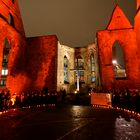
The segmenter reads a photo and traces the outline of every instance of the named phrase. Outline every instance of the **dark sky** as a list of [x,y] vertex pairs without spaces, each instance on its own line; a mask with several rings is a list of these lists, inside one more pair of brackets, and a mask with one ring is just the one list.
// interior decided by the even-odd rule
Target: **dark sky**
[[[115,4],[115,0],[19,0],[19,4],[23,21],[24,26],[26,34],[27,37],[45,35],[56,34],[61,44],[64,44],[73,47],[82,47],[93,42],[95,38],[97,30],[101,30],[105,29],[108,23],[113,10]],[[118,3],[132,23],[133,25],[133,18],[135,14],[135,10],[136,4],[135,0],[117,0]]]

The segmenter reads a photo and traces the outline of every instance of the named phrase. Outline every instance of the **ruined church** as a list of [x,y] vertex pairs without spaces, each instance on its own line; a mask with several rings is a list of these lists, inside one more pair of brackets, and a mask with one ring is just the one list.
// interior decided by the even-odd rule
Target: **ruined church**
[[117,4],[115,7],[109,22],[105,30],[99,31],[98,30],[96,39],[90,44],[85,47],[74,48],[64,45],[62,45],[56,35],[51,35],[32,37],[26,37],[25,34],[21,16],[17,0],[0,0],[0,31],[1,29],[0,39],[0,89],[8,89],[11,93],[15,93],[19,94],[27,90],[42,90],[43,88],[47,88],[51,91],[58,91],[62,89],[65,89],[67,93],[72,93],[76,91],[86,93],[91,89],[103,89],[119,87],[121,88],[125,86],[132,88],[140,88],[140,79],[139,81],[140,73],[139,69],[140,67],[140,51],[138,47],[140,46],[140,0],[137,0],[137,10],[136,15],[134,19],[134,26],[132,26],[121,8]]

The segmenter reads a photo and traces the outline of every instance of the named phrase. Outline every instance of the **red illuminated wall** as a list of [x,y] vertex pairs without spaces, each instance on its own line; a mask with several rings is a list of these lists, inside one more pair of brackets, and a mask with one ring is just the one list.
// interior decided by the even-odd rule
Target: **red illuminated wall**
[[[5,38],[7,38],[9,43],[11,47],[9,54],[8,63],[8,73],[6,85],[6,88],[8,88],[12,94],[15,93],[19,94],[23,91],[25,91],[28,89],[32,90],[36,89],[40,89],[41,90],[44,86],[49,88],[50,91],[56,90],[56,78],[57,66],[56,62],[57,54],[57,43],[58,41],[56,36],[55,35],[45,36],[39,37],[25,38],[25,35],[21,17],[18,5],[17,0],[14,0],[14,4],[11,0],[0,0],[0,32],[1,30],[0,37],[0,64],[2,64],[4,43]],[[13,19],[11,23],[9,23],[9,14],[11,15],[12,19]],[[1,75],[2,65],[0,65],[0,73]]]
[[[138,88],[139,84],[140,84],[139,79],[140,72],[139,71],[139,60],[136,36],[136,33],[134,29],[131,25],[126,17],[122,11],[118,6],[116,6],[113,13],[110,21],[106,30],[102,31],[98,31],[97,35],[99,51],[99,60],[101,79],[101,83],[104,88],[115,88],[113,87],[119,88],[123,87]],[[117,40],[121,46],[123,50],[124,55],[124,59],[126,67],[126,75],[127,75],[126,79],[122,80],[117,80],[114,78],[114,74],[112,62],[112,49],[113,45]]]
[[[9,53],[8,64],[8,74],[7,79],[6,86],[11,92],[12,93],[20,93],[24,88],[26,84],[26,81],[27,77],[25,71],[24,72],[25,64],[24,66],[25,61],[24,57],[25,51],[26,42],[24,30],[20,13],[17,0],[14,0],[14,4],[12,1],[13,0],[0,0],[0,42],[0,64],[0,73],[1,75],[2,66],[3,54],[4,42],[5,38],[7,38],[11,48]],[[11,23],[9,23],[9,15],[11,15]]]
[[47,36],[28,38],[27,40],[28,44],[26,52],[26,71],[29,78],[28,84],[28,88],[31,89],[41,89],[45,86],[49,88],[50,91],[52,91],[56,90],[56,78],[57,66],[56,62],[57,56],[57,43],[58,41],[56,36],[54,35],[49,35],[51,36]]
[[0,0],[0,17],[6,21],[8,21],[8,19],[10,13],[13,18],[13,20],[14,26],[13,26],[16,30],[18,32],[22,35],[25,36],[24,28],[23,25],[21,17],[19,8],[18,3],[18,1],[16,0],[14,0],[14,4],[12,1],[13,0]]
[[[7,82],[6,86],[10,91],[11,93],[15,93],[19,94],[23,91],[28,89],[32,90],[37,89],[41,90],[44,87],[48,87],[50,91],[56,90],[56,86],[57,76],[56,78],[57,70],[57,44],[58,40],[55,35],[43,36],[39,37],[25,38],[24,30],[18,6],[17,0],[13,4],[11,0],[0,0],[0,64],[2,64],[3,55],[4,39],[7,38],[9,42],[11,47],[9,55],[8,70]],[[99,63],[100,67],[101,83],[104,88],[117,87],[123,87],[140,88],[140,79],[139,81],[140,73],[140,48],[139,50],[140,42],[140,10],[138,9],[136,14],[134,28],[130,23],[121,9],[116,5],[110,21],[106,29],[102,31],[98,31],[97,36],[98,45],[99,49]],[[112,62],[112,50],[113,44],[117,41],[121,45],[124,53],[124,59],[126,66],[126,74],[127,76],[125,80],[117,80],[114,78],[114,74]],[[82,53],[85,58],[87,55],[87,48],[85,52],[78,48],[75,52],[75,57]],[[9,13],[11,14],[14,20],[14,25],[9,25],[7,21]],[[2,65],[0,65],[0,73],[1,75]],[[139,5],[140,0],[137,0]]]
[[[26,45],[25,38],[23,37],[13,28],[4,20],[0,18],[0,31],[1,29],[0,38],[0,64],[2,64],[3,54],[4,43],[4,39],[7,38],[10,44],[11,48],[9,53],[8,72],[7,83],[6,85],[9,90],[13,93],[13,92],[17,92],[21,90],[23,88],[24,78],[23,80],[23,75],[25,75],[23,70],[24,66],[24,49]],[[0,65],[0,72],[2,68],[2,65]],[[1,75],[1,71],[0,73]]]
[[137,42],[138,50],[139,64],[139,71],[140,69],[140,9],[139,9],[136,14],[134,22],[134,29],[136,33]]

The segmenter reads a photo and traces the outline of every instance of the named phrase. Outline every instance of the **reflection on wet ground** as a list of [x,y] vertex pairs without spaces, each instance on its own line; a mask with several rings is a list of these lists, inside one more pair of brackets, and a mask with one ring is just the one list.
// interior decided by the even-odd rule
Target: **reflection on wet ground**
[[117,111],[112,109],[94,108],[90,106],[81,106],[65,105],[63,106],[49,109],[46,107],[34,108],[22,109],[12,110],[4,114],[0,115],[0,140],[40,140],[44,139],[49,140],[104,140],[102,139],[111,140],[140,140],[140,122],[134,119],[130,116]]

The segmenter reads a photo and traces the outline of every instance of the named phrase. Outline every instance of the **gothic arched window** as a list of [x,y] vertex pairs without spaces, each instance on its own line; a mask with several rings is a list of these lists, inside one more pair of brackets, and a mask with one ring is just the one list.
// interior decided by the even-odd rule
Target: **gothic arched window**
[[75,81],[77,81],[77,76],[79,76],[79,82],[84,82],[84,60],[81,56],[77,56],[75,59]]
[[93,53],[90,57],[90,61],[91,71],[91,82],[95,82],[96,81],[95,68],[95,61]]
[[118,42],[115,42],[112,49],[112,61],[114,73],[114,77],[117,79],[124,78],[126,77],[126,68],[124,59],[124,55],[123,50],[121,46]]
[[8,58],[10,49],[10,45],[8,40],[6,37],[4,41],[3,54],[2,67],[1,75],[0,80],[0,86],[5,86],[6,84],[6,78],[8,74]]
[[66,56],[64,56],[64,83],[68,83],[69,82],[68,77],[68,60]]
[[8,23],[14,27],[14,20],[13,16],[9,13],[8,18]]

